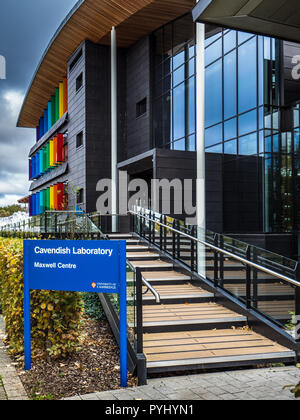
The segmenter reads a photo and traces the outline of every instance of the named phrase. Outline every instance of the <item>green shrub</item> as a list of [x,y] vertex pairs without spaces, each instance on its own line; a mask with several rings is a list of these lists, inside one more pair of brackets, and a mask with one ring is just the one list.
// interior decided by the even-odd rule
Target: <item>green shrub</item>
[[[31,291],[31,321],[32,357],[46,355],[53,357],[60,356],[65,356],[78,349],[80,342],[80,330],[83,308],[83,302],[80,294],[70,292]],[[6,329],[10,348],[12,353],[17,354],[23,353],[24,349],[23,292],[23,242],[19,239],[8,239],[0,238],[0,298],[2,310],[6,324]]]
[[22,207],[22,206],[15,204],[17,205],[12,205],[4,207],[0,207],[0,217],[2,218],[8,217],[12,215],[17,212],[24,212],[24,210]]
[[84,311],[87,316],[98,321],[106,319],[105,313],[103,309],[102,305],[97,294],[91,293],[82,293],[82,297],[84,302]]

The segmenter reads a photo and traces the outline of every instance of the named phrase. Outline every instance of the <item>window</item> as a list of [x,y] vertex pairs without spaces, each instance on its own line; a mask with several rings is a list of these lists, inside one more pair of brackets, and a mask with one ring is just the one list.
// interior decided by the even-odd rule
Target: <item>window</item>
[[224,88],[224,118],[227,119],[232,117],[237,114],[237,97],[236,74],[236,64],[237,66],[236,57],[236,51],[234,51],[224,57],[224,81],[225,79]]
[[83,204],[84,200],[84,189],[80,188],[82,189],[78,189],[77,192],[77,204]]
[[223,140],[223,129],[222,124],[220,124],[205,130],[205,143],[206,147],[214,145],[222,142]]
[[81,49],[71,63],[69,67],[70,72],[72,71],[82,56],[83,52],[82,54],[82,49]]
[[242,113],[253,108],[257,106],[257,47],[256,49],[257,41],[255,37],[241,46],[238,53],[239,67],[238,84],[239,82],[239,113]]
[[79,132],[81,133],[77,134],[76,139],[76,148],[78,148],[82,146],[83,146],[83,132]]
[[138,118],[146,114],[147,112],[147,98],[144,98],[143,100],[137,103],[136,108],[136,118]]
[[83,84],[83,73],[82,73],[77,77],[76,82],[76,92],[78,92],[82,86]]
[[[153,134],[155,147],[166,147],[172,150],[184,150],[195,151],[196,109],[195,74],[196,70],[195,59],[195,25],[190,14],[189,14],[165,26],[154,33],[155,49],[155,59],[153,111]],[[220,33],[219,38],[223,35]]]
[[223,85],[222,78],[223,80],[222,69],[222,60],[218,60],[218,61],[211,65],[206,69],[206,107],[206,126],[208,127],[214,124],[221,122],[223,119],[223,108],[222,103],[223,89]]

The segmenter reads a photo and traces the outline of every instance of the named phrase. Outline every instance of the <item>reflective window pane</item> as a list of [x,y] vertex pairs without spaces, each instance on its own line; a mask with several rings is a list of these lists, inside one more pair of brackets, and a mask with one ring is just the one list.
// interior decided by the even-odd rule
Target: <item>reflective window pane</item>
[[248,110],[257,106],[257,65],[256,42],[256,37],[241,46],[238,51],[239,75],[238,74],[239,92],[239,113],[242,113]]
[[174,89],[173,108],[174,133],[174,140],[178,139],[185,136],[185,84],[183,83]]
[[257,132],[246,136],[240,137],[239,142],[239,154],[242,155],[253,155],[257,154]]
[[244,42],[253,36],[253,34],[244,32],[238,32],[238,43],[240,44]]
[[187,151],[191,151],[192,152],[196,151],[196,137],[197,136],[193,135],[189,137],[188,136],[187,147]]
[[229,31],[224,37],[224,52],[225,54],[235,48],[236,48],[236,31]]
[[183,50],[179,52],[175,55],[174,54],[173,61],[173,68],[174,70],[183,64],[184,64],[185,60],[185,51],[183,48]]
[[182,140],[179,140],[173,143],[171,149],[174,150],[181,151],[185,151],[186,149],[185,139],[180,139]]
[[224,123],[224,141],[229,140],[233,138],[237,137],[237,120],[238,119],[234,118]]
[[185,65],[184,65],[179,68],[173,73],[173,86],[176,86],[181,83],[185,80]]
[[205,47],[209,46],[211,44],[217,40],[222,34],[222,32],[218,32],[218,33],[211,36],[207,38],[206,37],[205,43]]
[[255,108],[255,110],[242,115],[239,118],[239,135],[241,136],[252,132],[257,130],[257,111]]
[[187,102],[188,106],[186,112],[188,113],[187,118],[188,123],[189,125],[187,129],[187,133],[190,134],[195,133],[196,129],[196,109],[195,98],[196,100],[195,92],[196,86],[195,77],[191,77],[187,82],[187,87],[186,85],[187,93]]
[[217,41],[208,47],[205,51],[205,57],[206,65],[208,65],[222,56],[222,37],[221,39]]
[[227,119],[232,117],[237,114],[237,94],[236,71],[236,51],[233,52],[225,56],[224,61],[224,118]]
[[222,60],[220,60],[215,63],[209,66],[206,70],[206,126],[208,127],[212,125],[222,121],[223,117],[222,96],[222,90],[223,85],[222,74]]
[[205,134],[205,143],[206,147],[219,143],[223,141],[223,131],[222,124],[218,124],[220,125],[217,125],[208,129],[206,129]]
[[207,153],[215,153],[222,154],[223,152],[223,144],[219,144],[219,145],[211,147],[206,150]]
[[229,154],[236,155],[237,153],[237,141],[236,139],[225,143],[224,144],[224,154]]

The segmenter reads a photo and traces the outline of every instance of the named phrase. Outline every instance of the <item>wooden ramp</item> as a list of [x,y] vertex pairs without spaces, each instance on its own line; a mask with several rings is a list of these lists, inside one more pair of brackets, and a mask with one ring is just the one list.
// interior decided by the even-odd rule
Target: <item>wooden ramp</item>
[[[157,304],[153,295],[144,285],[143,290],[143,308],[144,350],[147,360],[147,368],[149,372],[158,372],[243,366],[252,366],[276,362],[295,362],[295,352],[248,329],[246,317],[226,307],[226,302],[222,305],[218,303],[213,292],[207,289],[207,285],[194,282],[188,272],[178,268],[172,259],[164,256],[158,251],[136,236],[131,234],[121,235],[110,235],[110,239],[125,239],[127,243],[127,259],[134,268],[142,268],[142,275],[160,295],[160,304]],[[258,303],[258,307],[280,318],[290,309],[290,290],[286,286],[274,283],[273,279],[259,275],[258,280],[262,299]],[[229,260],[225,260],[225,280],[229,291],[239,296],[245,295],[245,272],[244,267]],[[213,254],[208,249],[206,255],[208,274],[211,273],[213,265]],[[189,258],[189,241],[185,241],[183,245],[186,258]],[[279,298],[279,302],[274,302],[269,299]],[[134,328],[134,324],[129,324],[130,329]]]

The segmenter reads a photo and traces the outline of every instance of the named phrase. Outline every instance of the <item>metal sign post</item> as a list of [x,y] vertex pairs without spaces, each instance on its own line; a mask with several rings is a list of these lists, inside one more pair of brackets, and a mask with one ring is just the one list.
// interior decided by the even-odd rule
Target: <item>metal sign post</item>
[[24,339],[25,361],[25,370],[31,370],[31,327],[30,290],[41,290],[79,292],[104,293],[120,294],[120,343],[121,387],[127,387],[127,297],[126,274],[126,241],[37,241],[25,240],[24,245]]

